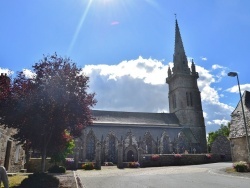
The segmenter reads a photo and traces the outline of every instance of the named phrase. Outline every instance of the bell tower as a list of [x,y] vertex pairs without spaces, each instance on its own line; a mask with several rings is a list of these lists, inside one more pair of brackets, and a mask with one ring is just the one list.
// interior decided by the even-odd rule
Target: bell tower
[[175,45],[174,50],[173,61],[174,65],[172,69],[169,66],[168,71],[168,76],[166,82],[169,86],[169,109],[170,113],[175,113],[178,118],[181,125],[185,127],[189,127],[193,133],[199,143],[200,147],[200,152],[207,152],[206,137],[205,126],[202,107],[201,100],[200,92],[198,87],[197,80],[199,78],[199,74],[196,72],[196,68],[193,59],[191,65],[191,70],[189,67],[182,40],[177,20],[175,22]]

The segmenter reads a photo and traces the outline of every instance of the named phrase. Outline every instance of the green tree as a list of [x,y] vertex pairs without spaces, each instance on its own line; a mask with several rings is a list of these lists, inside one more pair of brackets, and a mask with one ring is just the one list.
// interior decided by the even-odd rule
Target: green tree
[[[65,161],[65,159],[68,155],[73,153],[73,150],[75,146],[75,143],[73,138],[67,130],[65,130],[61,137],[59,137],[55,144],[57,144],[57,147],[50,147],[48,148],[48,152],[51,158],[51,162],[54,162],[56,164],[60,162]],[[52,146],[54,145],[53,143]]]
[[228,137],[230,132],[230,123],[226,124],[228,125],[221,125],[219,129],[216,131],[208,133],[208,149],[210,153],[210,149],[212,144],[218,136],[224,136]]
[[32,78],[27,78],[23,72],[19,72],[17,76],[9,85],[10,94],[0,97],[0,112],[1,114],[0,123],[10,128],[14,128],[18,131],[13,137],[22,144],[26,143],[26,148],[40,151],[42,156],[41,171],[45,172],[45,160],[47,156],[47,152],[52,148],[56,148],[62,141],[62,136],[65,130],[73,137],[77,137],[81,135],[81,131],[88,125],[92,123],[92,119],[90,107],[95,105],[94,93],[87,93],[89,78],[82,74],[80,68],[68,58],[61,58],[55,54],[50,56],[44,56],[44,58],[33,66],[33,71],[36,75]]

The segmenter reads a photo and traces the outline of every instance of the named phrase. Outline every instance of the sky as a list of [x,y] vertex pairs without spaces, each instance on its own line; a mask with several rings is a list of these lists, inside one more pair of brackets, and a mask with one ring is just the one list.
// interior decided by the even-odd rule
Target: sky
[[250,83],[248,59],[250,52],[250,0],[127,0],[24,0],[20,1],[14,0],[1,0],[0,5],[0,73],[7,73],[13,79],[18,71],[25,71],[28,75],[32,74],[32,65],[38,62],[45,56],[56,52],[59,56],[71,58],[83,72],[90,78],[89,87],[89,92],[96,92],[97,105],[93,109],[106,110],[141,112],[169,112],[168,95],[168,86],[165,82],[167,75],[168,66],[172,66],[174,49],[175,19],[177,18],[186,54],[189,60],[193,59],[196,65],[196,70],[199,74],[198,85],[200,89],[207,133],[217,130],[221,124],[225,125],[231,120],[230,116],[240,99],[237,84],[237,79],[233,77],[228,77],[227,73],[231,71],[238,73],[242,93],[246,90],[250,91]]

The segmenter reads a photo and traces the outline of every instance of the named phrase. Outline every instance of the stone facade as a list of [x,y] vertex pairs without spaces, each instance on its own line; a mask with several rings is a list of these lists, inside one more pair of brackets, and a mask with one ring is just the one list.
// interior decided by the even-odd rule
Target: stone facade
[[[93,110],[94,121],[93,125],[86,128],[82,134],[81,138],[77,140],[77,146],[74,158],[83,162],[88,161],[94,161],[96,158],[96,144],[101,143],[101,162],[121,162],[121,157],[123,162],[137,161],[139,154],[161,154],[184,153],[207,153],[205,127],[200,94],[197,83],[198,75],[193,61],[189,69],[188,63],[183,46],[178,24],[176,19],[175,30],[175,38],[174,65],[172,69],[168,68],[168,73],[166,81],[169,86],[169,109],[170,113],[154,113],[132,112],[125,112],[105,111]],[[121,150],[118,150],[121,146]]]
[[25,153],[21,146],[17,142],[13,141],[12,137],[11,137],[15,131],[16,130],[5,128],[2,126],[0,126],[0,158],[2,162],[2,165],[4,165],[7,171],[10,172],[18,172],[23,168],[25,161]]
[[222,154],[226,155],[231,156],[231,151],[230,142],[228,138],[224,136],[218,136],[213,143],[211,147],[211,153],[216,154]]
[[[237,106],[233,112],[232,112],[231,116],[230,135],[229,134],[231,144],[231,148],[232,158],[233,162],[238,161],[248,161],[248,154],[246,136],[246,130],[244,124],[242,109],[241,103],[239,102]],[[250,128],[250,93],[249,91],[245,91],[242,97],[243,106],[245,114],[246,120],[246,124],[248,131],[248,139],[250,136],[250,132],[249,134]]]
[[[12,135],[16,133],[14,129],[6,128],[5,127],[0,125],[0,159],[2,163],[1,165],[4,165],[7,171],[10,172],[17,172],[21,170],[23,168],[25,160],[25,153],[22,148],[20,144],[19,146],[18,143],[13,140]],[[0,92],[4,92],[8,86],[10,82],[10,81],[9,77],[5,74],[1,73],[0,78]]]

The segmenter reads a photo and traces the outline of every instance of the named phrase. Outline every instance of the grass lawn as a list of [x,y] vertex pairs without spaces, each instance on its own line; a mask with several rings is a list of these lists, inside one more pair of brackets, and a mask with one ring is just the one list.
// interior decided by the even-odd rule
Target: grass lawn
[[[29,176],[21,175],[17,175],[19,174],[12,176],[10,176],[8,177],[9,181],[9,187],[11,188],[18,185],[22,182],[22,180],[28,177]],[[1,187],[2,188],[4,187],[2,182]]]

